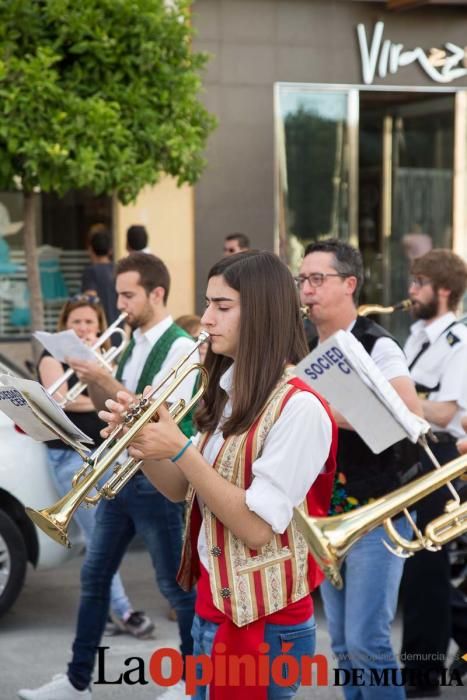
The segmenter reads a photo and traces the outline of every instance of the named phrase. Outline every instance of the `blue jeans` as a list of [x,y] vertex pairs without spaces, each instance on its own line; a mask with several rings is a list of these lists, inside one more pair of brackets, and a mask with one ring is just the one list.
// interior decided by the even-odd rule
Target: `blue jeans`
[[[78,453],[73,450],[64,448],[47,448],[49,470],[56,489],[60,496],[64,496],[72,487],[72,478],[82,465],[82,460]],[[132,611],[132,607],[124,589],[120,575],[116,572],[111,582],[110,597],[110,607],[113,613],[120,619]],[[75,512],[74,517],[82,532],[88,550],[95,522],[96,508],[82,505]]]
[[81,596],[72,659],[68,667],[69,680],[78,688],[86,688],[91,681],[96,652],[104,630],[109,604],[110,583],[130,542],[136,534],[141,535],[150,554],[159,588],[177,614],[177,620],[181,641],[180,651],[184,656],[192,653],[191,625],[193,620],[195,592],[186,593],[178,585],[176,578],[181,556],[184,503],[172,503],[156,490],[142,473],[137,473],[113,500],[103,500],[98,506],[94,531],[81,572]]
[[[397,669],[397,683],[401,682],[399,667],[391,645],[390,633],[397,606],[398,593],[405,560],[398,557],[388,551],[381,541],[382,538],[388,541],[382,525],[360,539],[347,553],[341,571],[344,582],[343,590],[338,590],[325,580],[320,589],[331,638],[332,649],[340,668],[349,671],[349,675],[342,673],[341,678],[350,677],[350,669],[364,669],[364,685],[343,685],[345,700],[405,700],[405,688],[393,684],[387,687],[370,685],[370,669],[377,669],[379,673],[385,669]],[[406,518],[398,517],[394,524],[400,534],[409,539],[412,531]]]
[[[288,653],[299,661],[304,655],[313,656],[315,651],[316,627],[314,616],[311,616],[306,622],[295,625],[285,625],[265,624],[265,642],[269,644],[270,650],[268,655],[271,663],[273,659],[284,653],[281,648],[283,642],[288,642],[294,644]],[[195,615],[192,628],[193,644],[193,656],[204,655],[210,656],[218,625]],[[271,677],[270,684],[267,690],[267,700],[289,700],[295,696],[301,684],[300,678],[297,682],[284,687],[277,685]],[[206,700],[209,696],[207,686],[198,686],[196,694],[192,696],[192,700]],[[283,677],[287,678],[285,665],[283,669]]]

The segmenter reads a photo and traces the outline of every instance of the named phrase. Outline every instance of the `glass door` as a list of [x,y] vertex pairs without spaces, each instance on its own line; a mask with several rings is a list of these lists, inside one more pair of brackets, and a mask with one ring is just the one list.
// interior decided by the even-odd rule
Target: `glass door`
[[[417,93],[388,93],[360,92],[359,158],[359,244],[365,261],[366,275],[363,301],[388,306],[407,297],[410,261],[434,247],[452,247],[453,198],[454,116],[454,95],[429,95]],[[410,318],[402,313],[385,319],[385,324],[401,339],[407,335]]]
[[[444,91],[423,92],[416,90],[360,90],[350,87],[297,84],[278,84],[275,91],[276,129],[276,229],[277,251],[295,272],[308,242],[331,236],[346,240],[360,248],[365,263],[365,282],[360,303],[391,305],[407,297],[410,260],[433,247],[453,247],[453,226],[457,250],[464,235],[467,216],[464,202],[467,182],[467,95]],[[395,314],[378,319],[401,340],[405,339],[410,321],[408,314]]]
[[289,85],[279,84],[276,90],[276,128],[277,228],[276,235],[279,254],[295,272],[302,258],[304,247],[312,240],[332,236],[357,242],[356,222],[357,152],[356,130],[358,119],[358,93],[354,91],[317,90],[305,85]]

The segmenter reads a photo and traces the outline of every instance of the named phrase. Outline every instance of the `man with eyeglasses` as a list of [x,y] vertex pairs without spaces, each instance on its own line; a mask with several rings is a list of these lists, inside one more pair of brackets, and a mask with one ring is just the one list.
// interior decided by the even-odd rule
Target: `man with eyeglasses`
[[[458,456],[456,441],[465,436],[461,421],[467,410],[467,328],[457,321],[455,313],[466,289],[467,269],[464,260],[450,250],[435,249],[412,261],[409,293],[412,304],[411,313],[415,320],[404,348],[408,359],[410,372],[420,398],[424,417],[430,424],[437,441],[430,447],[441,465]],[[432,696],[440,695],[439,675],[443,669],[452,630],[450,565],[447,548],[435,552],[423,550],[407,561],[402,588],[403,616],[403,636],[402,653],[406,668],[422,672],[433,668],[429,681],[408,693],[410,697],[425,697],[427,692]],[[422,532],[428,523],[443,512],[446,502],[453,498],[446,487],[431,494],[417,504],[417,524]],[[424,455],[423,464],[428,471],[433,469],[433,464]],[[419,593],[423,585],[423,596]]]
[[250,246],[250,242],[248,236],[242,233],[237,233],[228,234],[224,240],[224,244],[223,251],[225,256],[231,255],[249,250]]
[[[387,540],[382,526],[359,540],[349,551],[342,568],[344,587],[339,591],[326,581],[320,586],[333,649],[340,668],[348,672],[347,678],[352,679],[352,669],[364,669],[364,685],[345,685],[342,689],[347,700],[372,700],[375,691],[371,684],[370,668],[382,675],[387,673],[390,685],[378,688],[377,695],[381,700],[403,700],[406,694],[400,684],[398,665],[391,643],[391,625],[394,617],[404,560],[393,555],[383,546],[382,539]],[[357,304],[364,277],[362,259],[358,250],[335,238],[308,245],[297,280],[302,305],[308,308],[309,318],[315,324],[318,335],[315,346],[341,329],[350,332],[357,338],[411,411],[419,413],[420,407],[402,350],[390,334],[372,320],[357,315]],[[414,475],[412,467],[418,455],[405,459],[401,456],[411,449],[406,439],[375,456],[340,413],[332,410],[339,427],[336,480],[331,505],[331,515],[357,508],[395,489]],[[402,536],[410,538],[410,525],[404,517],[395,519],[395,526]]]

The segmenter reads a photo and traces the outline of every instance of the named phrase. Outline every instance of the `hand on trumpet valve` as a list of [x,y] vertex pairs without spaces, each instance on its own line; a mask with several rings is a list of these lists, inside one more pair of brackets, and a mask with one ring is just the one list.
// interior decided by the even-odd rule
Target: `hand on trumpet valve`
[[[162,405],[158,409],[156,421],[152,420],[141,429],[134,438],[128,450],[130,456],[138,460],[156,460],[169,459],[178,453],[186,443],[187,439],[171,416],[167,407]],[[102,437],[108,437],[113,430],[124,422],[125,415],[131,410],[131,406],[134,402],[134,397],[124,392],[117,392],[117,401],[108,399],[105,406],[110,410],[99,412],[99,417],[109,424],[101,433]]]
[[106,411],[99,411],[98,414],[99,418],[108,424],[107,427],[101,430],[101,436],[106,439],[117,427],[123,425],[125,422],[125,417],[130,414],[130,412],[135,404],[135,398],[133,395],[123,391],[119,391],[116,396],[117,400],[109,399],[105,400],[105,405],[108,410]]

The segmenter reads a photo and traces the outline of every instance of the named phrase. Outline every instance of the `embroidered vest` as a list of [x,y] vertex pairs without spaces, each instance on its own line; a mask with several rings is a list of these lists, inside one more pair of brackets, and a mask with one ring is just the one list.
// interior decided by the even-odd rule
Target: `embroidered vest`
[[[292,520],[283,535],[276,534],[271,541],[259,550],[253,550],[235,536],[204,505],[203,514],[209,557],[209,576],[214,605],[240,628],[260,618],[278,611],[306,596],[322,582],[324,576],[310,555],[305,541]],[[260,456],[266,437],[289,399],[298,391],[307,391],[314,394],[321,402],[332,421],[333,431],[332,445],[324,470],[318,477],[299,508],[307,514],[323,516],[328,512],[335,469],[335,457],[337,446],[337,428],[323,399],[299,379],[286,377],[274,391],[262,413],[253,426],[245,433],[227,438],[213,466],[224,478],[243,489],[247,489],[252,481],[252,464]],[[178,581],[184,590],[189,590],[199,577],[199,563],[197,543],[202,518],[195,492],[191,487],[187,496],[188,504],[184,545]],[[210,436],[204,435],[201,444],[201,452]]]
[[[185,337],[191,338],[182,328],[173,323],[158,340],[152,348],[141,371],[135,393],[142,394],[146,386],[151,385],[154,378],[160,370],[165,359],[172,345],[178,338]],[[130,357],[135,345],[133,336],[121,356],[117,369],[116,378],[120,382],[122,379],[124,366]],[[191,437],[194,433],[193,420],[193,413],[191,410],[180,423],[180,427],[182,431],[187,437]]]

